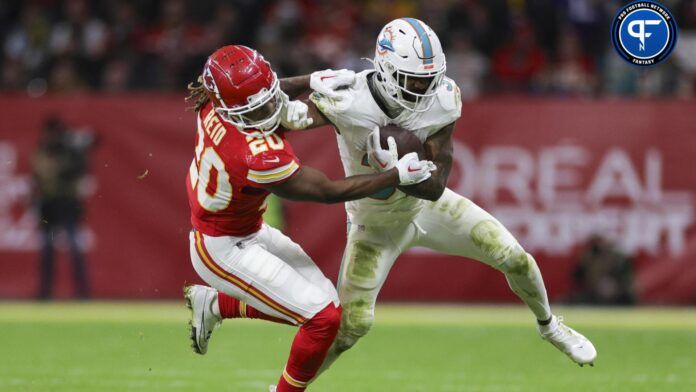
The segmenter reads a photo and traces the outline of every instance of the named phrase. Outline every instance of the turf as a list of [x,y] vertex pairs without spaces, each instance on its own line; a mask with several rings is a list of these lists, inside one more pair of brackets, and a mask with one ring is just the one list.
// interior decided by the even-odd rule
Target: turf
[[[353,349],[347,353],[311,387],[310,391],[620,391],[696,391],[696,309],[557,309],[567,320],[593,340],[600,353],[595,367],[580,368],[538,337],[526,311],[517,307],[441,306],[410,306],[378,305],[378,320],[372,331]],[[0,391],[267,391],[268,385],[275,382],[282,367],[295,329],[252,320],[229,321],[214,333],[208,354],[201,358],[190,351],[185,327],[188,313],[180,303],[60,303],[54,304],[0,303]]]

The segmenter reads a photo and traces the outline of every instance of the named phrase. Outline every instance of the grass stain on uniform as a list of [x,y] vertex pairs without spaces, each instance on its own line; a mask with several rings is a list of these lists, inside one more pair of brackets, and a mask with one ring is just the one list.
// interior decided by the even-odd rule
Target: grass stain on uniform
[[449,213],[452,218],[456,220],[460,218],[464,212],[469,207],[470,203],[467,199],[462,198],[450,209]]
[[475,245],[486,255],[499,262],[509,259],[510,256],[514,248],[503,240],[504,231],[499,224],[492,220],[485,220],[476,224],[471,231],[471,238]]
[[532,262],[526,252],[520,248],[512,258],[509,267],[508,272],[512,274],[521,275],[528,275],[530,271]]
[[374,279],[376,276],[376,270],[381,251],[375,243],[364,241],[355,241],[352,246],[353,249],[350,266],[350,274],[352,278],[365,280],[366,279]]
[[358,337],[366,335],[373,323],[374,317],[374,312],[373,301],[370,299],[359,299],[343,304],[343,321],[347,334]]

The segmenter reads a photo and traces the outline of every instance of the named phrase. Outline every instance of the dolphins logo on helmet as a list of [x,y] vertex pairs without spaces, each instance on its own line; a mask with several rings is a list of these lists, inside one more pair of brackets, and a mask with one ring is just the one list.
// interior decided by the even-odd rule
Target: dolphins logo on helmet
[[[425,112],[432,106],[439,87],[445,75],[446,65],[445,56],[438,38],[434,31],[422,21],[412,18],[401,18],[389,22],[381,31],[376,44],[375,57],[373,62],[377,75],[375,82],[386,92],[387,98],[395,102],[403,108],[413,112]],[[423,91],[413,91],[408,88],[408,81],[414,78],[428,79],[428,87]]]
[[380,55],[384,55],[388,51],[394,52],[395,50],[392,44],[392,39],[393,41],[394,36],[390,27],[385,28],[380,40],[378,42],[377,53]]

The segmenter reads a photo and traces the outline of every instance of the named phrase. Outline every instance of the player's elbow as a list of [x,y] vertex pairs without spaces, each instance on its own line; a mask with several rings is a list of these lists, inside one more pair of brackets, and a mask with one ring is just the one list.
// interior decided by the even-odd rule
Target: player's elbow
[[445,188],[444,186],[441,187],[436,187],[429,189],[425,192],[423,194],[421,198],[426,200],[433,201],[438,201],[444,192]]
[[432,179],[426,183],[427,185],[420,190],[418,197],[426,200],[433,201],[437,201],[441,197],[445,190],[446,184],[435,180],[437,179]]

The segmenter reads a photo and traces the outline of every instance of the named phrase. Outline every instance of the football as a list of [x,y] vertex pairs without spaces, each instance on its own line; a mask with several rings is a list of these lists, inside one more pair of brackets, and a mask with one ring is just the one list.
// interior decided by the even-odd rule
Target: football
[[390,136],[394,138],[397,146],[398,154],[399,158],[403,157],[406,154],[412,152],[417,152],[420,159],[425,159],[424,147],[420,140],[411,132],[395,125],[388,125],[380,128],[380,143],[383,149],[388,148],[387,140]]

